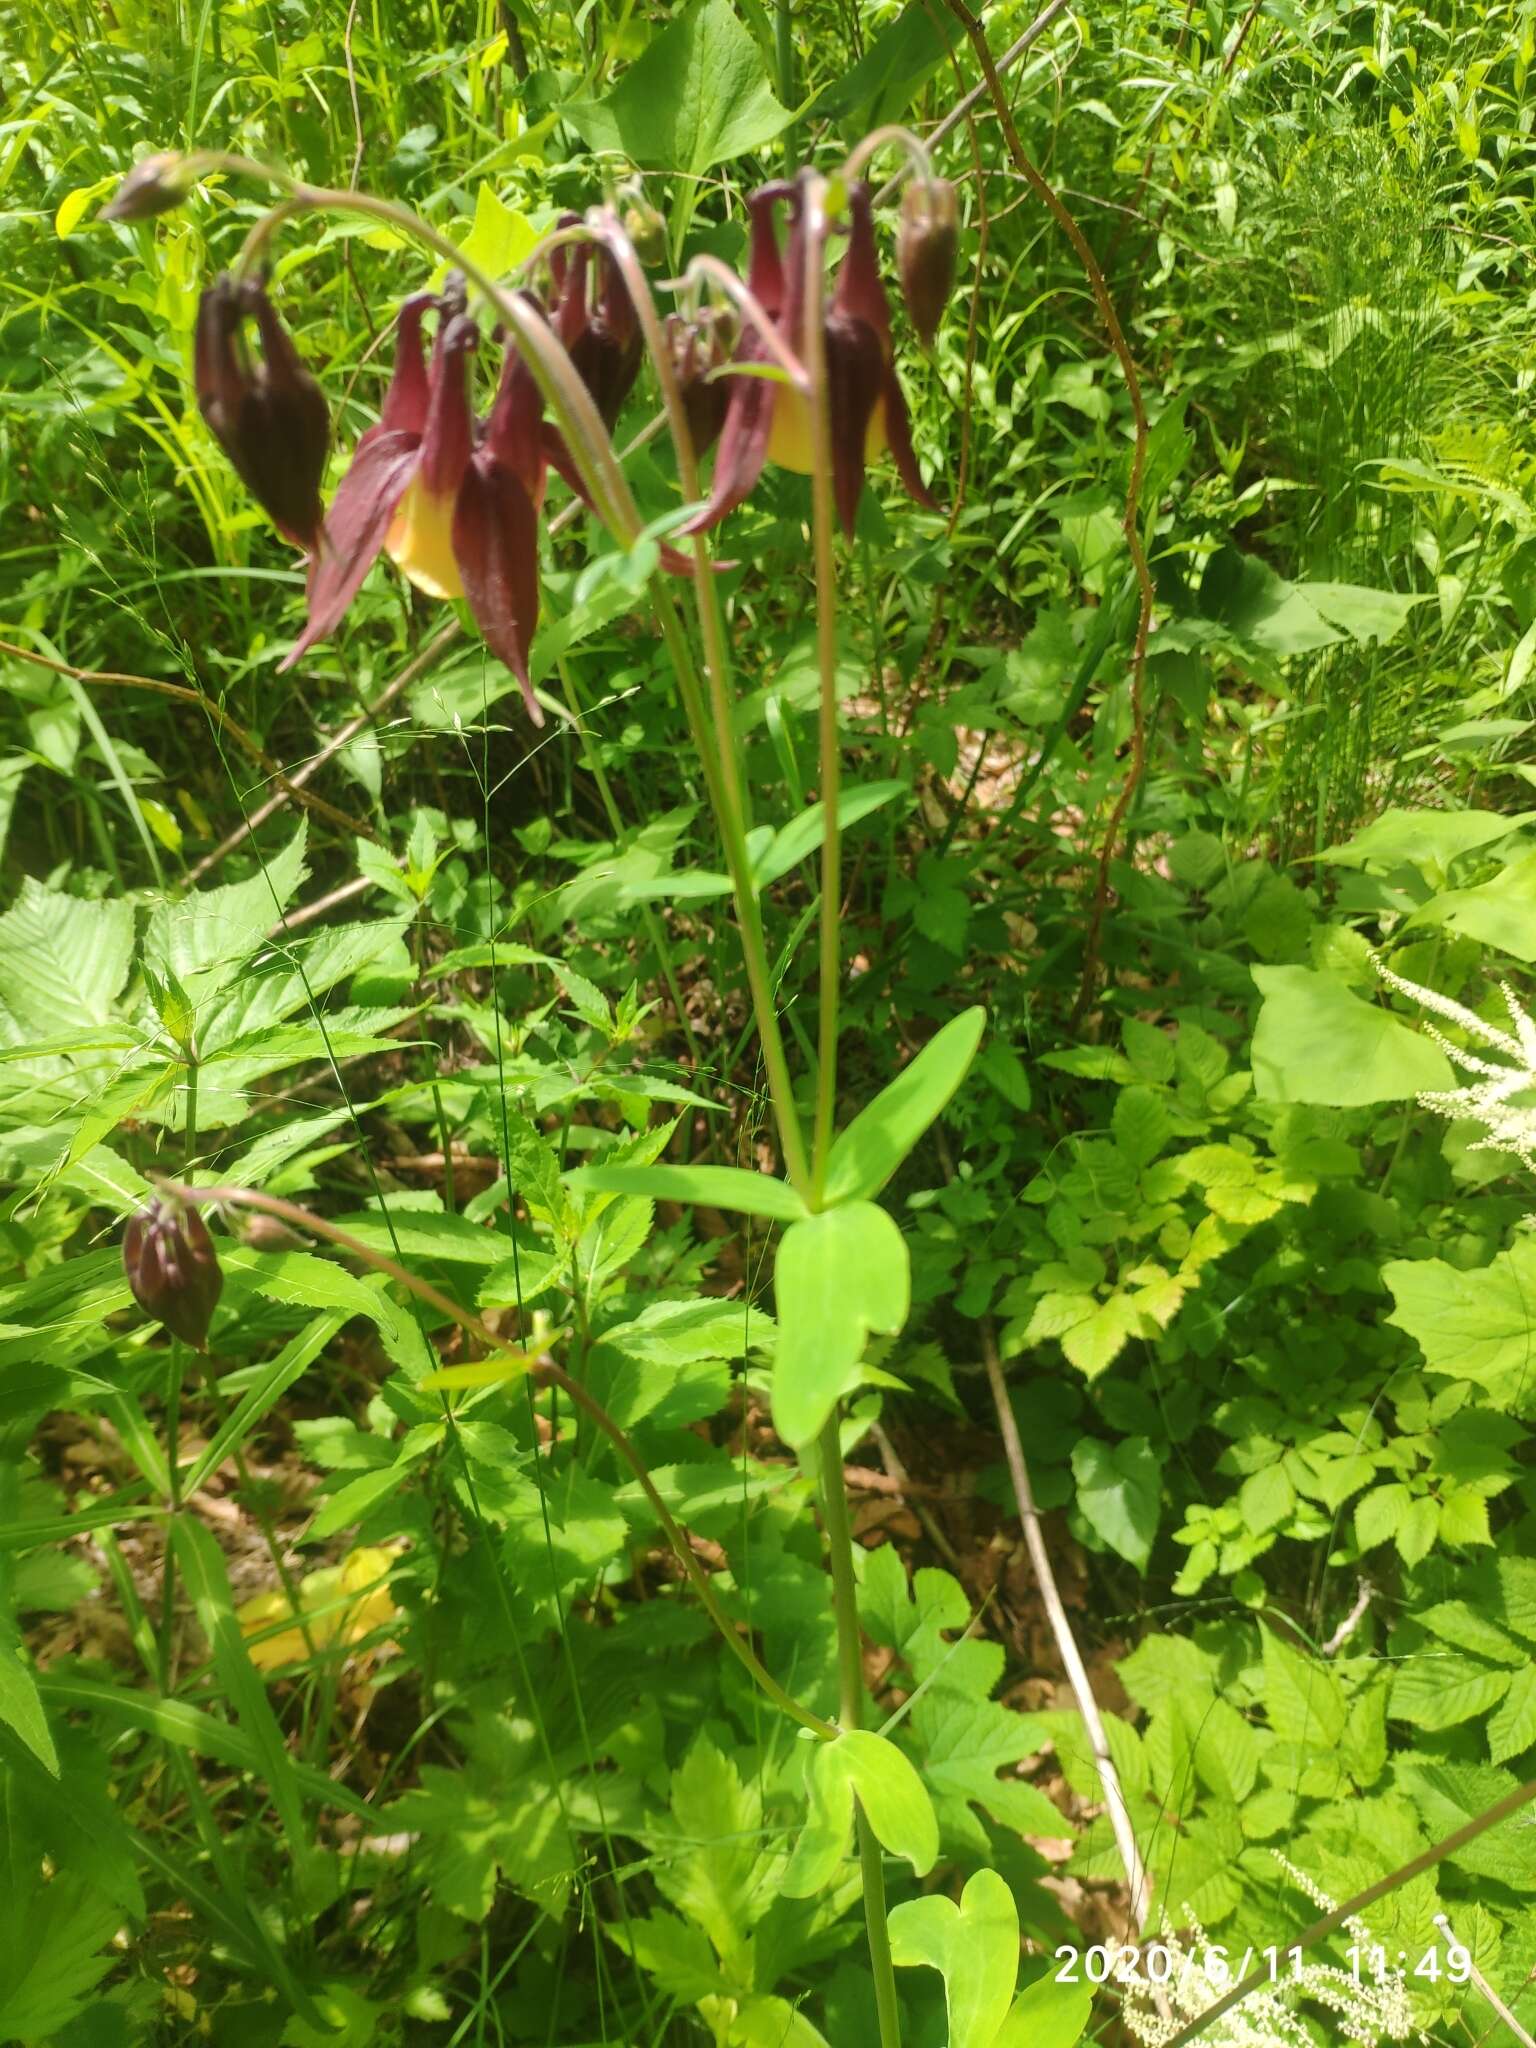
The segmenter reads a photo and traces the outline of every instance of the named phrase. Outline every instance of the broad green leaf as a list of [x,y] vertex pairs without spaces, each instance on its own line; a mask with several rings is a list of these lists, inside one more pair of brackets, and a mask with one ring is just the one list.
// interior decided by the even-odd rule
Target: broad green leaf
[[1461,936],[1495,948],[1527,964],[1536,959],[1536,848],[1504,867],[1498,875],[1474,887],[1441,891],[1412,918],[1412,925],[1445,925]]
[[24,1890],[8,1868],[0,1880],[0,1919],[7,1930],[0,1951],[0,2040],[29,2044],[81,2038],[71,2027],[89,1994],[114,1963],[114,1953],[106,1947],[122,1923],[122,1907],[81,1876],[62,1872],[45,1883],[28,1871]]
[[1019,1919],[1011,1888],[994,1870],[981,1869],[967,1880],[958,1906],[950,1897],[938,1893],[901,1903],[889,1915],[892,1960],[900,1967],[928,1966],[939,1971],[944,1980],[949,2025],[948,2048],[991,2048],[1010,2011],[1019,1962]]
[[1112,1446],[1094,1438],[1081,1438],[1072,1451],[1072,1467],[1077,1486],[1077,1504],[1090,1526],[1117,1554],[1145,1572],[1160,1517],[1162,1466],[1147,1438],[1134,1437]]
[[1390,1718],[1406,1721],[1427,1732],[1439,1732],[1484,1714],[1510,1691],[1513,1675],[1506,1669],[1498,1669],[1466,1656],[1431,1648],[1404,1658],[1394,1672],[1388,1705]]
[[58,1757],[42,1706],[36,1681],[30,1668],[13,1645],[0,1641],[0,1721],[9,1727],[55,1778],[59,1776]]
[[1499,842],[1536,819],[1536,812],[1501,814],[1480,810],[1431,811],[1390,808],[1344,843],[1317,856],[1321,861],[1344,866],[1372,868],[1387,872],[1407,864],[1418,866],[1433,878],[1442,878],[1459,856]]
[[1467,1271],[1438,1259],[1393,1260],[1381,1268],[1396,1305],[1386,1320],[1405,1331],[1419,1344],[1430,1372],[1479,1385],[1499,1407],[1523,1408],[1536,1400],[1536,1239],[1522,1235],[1484,1267]]
[[852,140],[882,124],[899,120],[923,83],[946,59],[962,31],[954,16],[933,13],[923,0],[909,0],[898,16],[881,27],[857,62],[835,76],[817,96],[810,110],[816,118],[843,122],[843,130]]
[[1293,1648],[1268,1629],[1262,1630],[1264,1701],[1271,1729],[1283,1740],[1321,1749],[1335,1749],[1342,1741],[1347,1721],[1347,1707],[1338,1673],[1328,1665]]
[[1092,2013],[1092,1992],[1084,1982],[1061,1982],[1046,1976],[1027,1988],[1016,2001],[991,2048],[1074,2048],[1086,2032]]
[[828,1208],[852,1201],[867,1201],[885,1185],[960,1086],[978,1047],[986,1019],[985,1008],[976,1005],[952,1019],[854,1119],[835,1141],[828,1158],[825,1197]]
[[1454,1074],[1445,1056],[1426,1038],[1383,1007],[1363,1000],[1330,976],[1299,966],[1254,966],[1251,971],[1264,999],[1253,1038],[1252,1064],[1258,1098],[1265,1101],[1347,1107],[1403,1099],[1454,1086]]
[[124,899],[87,900],[51,890],[27,875],[14,905],[0,919],[0,1000],[29,1034],[45,1040],[67,1029],[84,1029],[111,1021],[130,967],[134,927],[133,907]]
[[912,1762],[890,1739],[867,1730],[848,1730],[835,1743],[825,1746],[837,1752],[875,1835],[886,1849],[910,1862],[917,1877],[926,1875],[938,1857],[938,1826],[929,1794]]
[[699,1204],[793,1223],[809,1214],[796,1191],[786,1182],[746,1169],[718,1166],[594,1166],[572,1169],[564,1178],[574,1193],[612,1193]]
[[939,1843],[937,1818],[923,1781],[908,1758],[888,1739],[870,1731],[849,1730],[832,1741],[818,1743],[805,1770],[809,1815],[779,1885],[787,1897],[806,1898],[819,1894],[833,1878],[850,1849],[855,1793],[875,1836],[888,1851],[911,1862],[917,1876],[925,1875],[937,1859]]
[[896,1224],[886,1212],[866,1201],[851,1201],[790,1225],[780,1244],[775,1267],[775,1292],[779,1333],[771,1385],[774,1423],[786,1442],[797,1448],[812,1443],[844,1394],[855,1385],[869,1333],[896,1334],[904,1325],[911,1301],[909,1252]]
[[912,1711],[912,1729],[922,1752],[924,1777],[938,1806],[946,1843],[986,1852],[986,1834],[970,1809],[975,1805],[1013,1833],[1062,1838],[1071,1834],[1071,1826],[1045,1792],[1017,1774],[1014,1767],[1041,1744],[1040,1722],[991,1700],[947,1689],[942,1671],[932,1687],[919,1697]]
[[306,829],[302,820],[288,844],[268,860],[260,873],[245,881],[157,903],[149,918],[144,941],[145,958],[162,974],[174,973],[198,1004],[233,978],[235,968],[265,944],[267,931],[279,922],[305,874]]
[[1509,1689],[1502,1702],[1488,1720],[1487,1731],[1491,1761],[1498,1765],[1536,1745],[1536,1667],[1528,1664],[1514,1674]]
[[696,176],[774,139],[793,119],[769,90],[759,50],[727,0],[696,0],[668,25],[602,100],[570,102],[559,110],[593,150],[617,152],[643,168]]

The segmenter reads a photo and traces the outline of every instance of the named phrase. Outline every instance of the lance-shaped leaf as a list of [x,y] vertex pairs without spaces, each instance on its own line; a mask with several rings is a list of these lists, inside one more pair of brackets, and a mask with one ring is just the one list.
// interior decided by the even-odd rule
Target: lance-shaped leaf
[[775,1426],[785,1441],[798,1449],[813,1442],[843,1396],[858,1383],[859,1370],[869,1333],[895,1334],[903,1327],[910,1307],[910,1262],[907,1247],[893,1218],[870,1202],[854,1201],[795,1222],[785,1233],[776,1256],[775,1287],[779,1336],[773,1372],[772,1403]]
[[891,1178],[923,1133],[945,1107],[962,1082],[979,1045],[986,1018],[985,1008],[976,1005],[952,1020],[916,1055],[906,1068],[861,1111],[836,1140],[829,1155],[825,1199],[829,1205],[870,1198]]
[[790,1184],[756,1172],[732,1167],[659,1165],[598,1165],[574,1169],[563,1177],[574,1193],[611,1193],[698,1204],[794,1223],[809,1216],[805,1204]]

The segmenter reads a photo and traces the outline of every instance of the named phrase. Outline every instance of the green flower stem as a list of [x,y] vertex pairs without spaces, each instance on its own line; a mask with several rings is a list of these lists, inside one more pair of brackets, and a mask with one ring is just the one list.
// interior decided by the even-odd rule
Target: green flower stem
[[[775,1004],[761,910],[747,851],[748,807],[731,705],[729,645],[712,562],[704,535],[692,535],[694,593],[709,693],[710,717],[690,719],[702,755],[708,755],[714,733],[720,802],[716,806],[717,824],[731,877],[746,964],[786,1171],[803,1196],[809,1192],[810,1172]],[[700,494],[697,458],[670,349],[645,275],[630,239],[615,216],[606,212],[598,216],[598,234],[619,267],[639,319],[663,395],[685,500],[693,502]],[[691,648],[679,653],[684,644],[670,595],[658,586],[652,596],[678,672],[694,680]]]
[[[861,1636],[853,1561],[853,1538],[843,1469],[839,1421],[835,1412],[824,1426],[817,1445],[824,1526],[827,1538],[838,1646],[840,1724],[845,1730],[860,1727],[864,1690]],[[856,1800],[856,1820],[870,1961],[875,1995],[881,2048],[901,2048],[900,2015],[889,1939],[882,1853],[861,1804]]]
[[813,1144],[812,1206],[819,1208],[835,1126],[841,957],[839,918],[841,849],[838,813],[841,768],[837,692],[837,585],[834,546],[833,464],[823,320],[826,181],[811,177],[805,185],[804,284],[805,321],[803,347],[807,378],[805,399],[812,456],[811,476],[817,655],[820,684],[819,727],[821,803],[824,825],[821,849],[820,967],[817,1094]]
[[632,1440],[591,1394],[544,1353],[525,1350],[496,1333],[477,1316],[385,1254],[365,1244],[340,1227],[287,1200],[238,1186],[191,1187],[167,1180],[161,1183],[169,1194],[187,1203],[253,1209],[274,1217],[302,1231],[325,1239],[399,1284],[460,1327],[482,1345],[505,1356],[526,1373],[538,1372],[556,1385],[607,1436],[634,1473],[673,1550],[724,1643],[774,1704],[822,1740],[835,1740],[841,1729],[803,1706],[767,1671],[720,1605],[709,1578],[694,1553],[686,1533],[672,1515]]

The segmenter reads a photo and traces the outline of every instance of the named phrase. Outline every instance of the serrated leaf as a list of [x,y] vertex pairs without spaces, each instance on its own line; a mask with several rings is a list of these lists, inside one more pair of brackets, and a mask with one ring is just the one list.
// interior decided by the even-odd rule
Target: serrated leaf
[[1389,1716],[1429,1732],[1439,1732],[1481,1715],[1503,1698],[1511,1686],[1511,1673],[1462,1655],[1426,1650],[1405,1658],[1395,1671],[1388,1700]]
[[1536,1238],[1521,1237],[1484,1267],[1467,1271],[1437,1259],[1390,1261],[1381,1270],[1396,1305],[1387,1321],[1406,1331],[1420,1345],[1430,1372],[1473,1381],[1505,1408],[1528,1400],[1536,1383],[1536,1321],[1531,1304],[1536,1298]]
[[1128,1164],[1138,1171],[1156,1158],[1172,1134],[1172,1119],[1162,1099],[1149,1088],[1134,1085],[1119,1091],[1112,1117],[1112,1131],[1115,1142]]
[[59,1776],[58,1758],[33,1674],[13,1645],[0,1641],[0,1718],[55,1779]]
[[1161,1464],[1147,1439],[1135,1436],[1112,1446],[1094,1438],[1081,1438],[1072,1451],[1072,1468],[1077,1487],[1077,1505],[1092,1529],[1118,1554],[1143,1572],[1147,1567],[1159,1520],[1161,1501]]
[[1427,1038],[1378,1003],[1366,1002],[1333,977],[1299,966],[1256,966],[1251,971],[1264,999],[1253,1037],[1252,1064],[1258,1096],[1264,1101],[1346,1107],[1415,1097],[1424,1091],[1452,1088],[1455,1079],[1446,1056]]
[[1508,1692],[1488,1721],[1487,1730],[1491,1762],[1498,1764],[1536,1745],[1536,1668],[1528,1664],[1513,1675]]
[[1284,1741],[1320,1749],[1335,1749],[1343,1739],[1347,1720],[1347,1705],[1338,1675],[1330,1666],[1291,1647],[1267,1628],[1262,1631],[1265,1706],[1271,1729]]

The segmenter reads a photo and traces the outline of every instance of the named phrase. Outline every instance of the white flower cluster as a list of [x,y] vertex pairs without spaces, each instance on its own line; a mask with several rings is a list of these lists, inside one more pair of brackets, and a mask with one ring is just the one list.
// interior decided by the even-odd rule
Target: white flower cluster
[[1417,1098],[1421,1106],[1451,1118],[1465,1118],[1481,1125],[1487,1134],[1471,1148],[1513,1152],[1526,1166],[1536,1169],[1536,1104],[1522,1106],[1513,1099],[1536,1090],[1536,1023],[1517,1003],[1509,985],[1501,983],[1501,991],[1514,1031],[1502,1032],[1469,1009],[1436,991],[1410,981],[1376,961],[1377,974],[1389,986],[1418,1003],[1425,1010],[1458,1026],[1478,1043],[1504,1056],[1504,1061],[1490,1061],[1460,1045],[1430,1024],[1426,1033],[1450,1061],[1474,1078],[1458,1090],[1426,1091]]
[[[1355,1971],[1279,1951],[1276,1975],[1210,2024],[1199,2037],[1202,2048],[1316,2048],[1318,2034],[1295,2008],[1305,2001],[1329,2013],[1327,2038],[1372,2048],[1409,2039],[1416,2030],[1405,1973],[1390,1967],[1364,1922],[1353,1916],[1343,1924],[1362,1966]],[[1218,2002],[1233,1986],[1224,1959],[1230,1951],[1213,1947],[1186,1904],[1183,1934],[1166,1933],[1160,1938],[1173,1963],[1166,1980],[1155,1985],[1139,1974],[1111,1973],[1123,1991],[1122,2016],[1131,2035],[1146,2048],[1163,2048],[1189,2023]],[[1335,1905],[1309,1877],[1273,1851],[1293,1881],[1327,1914]]]

